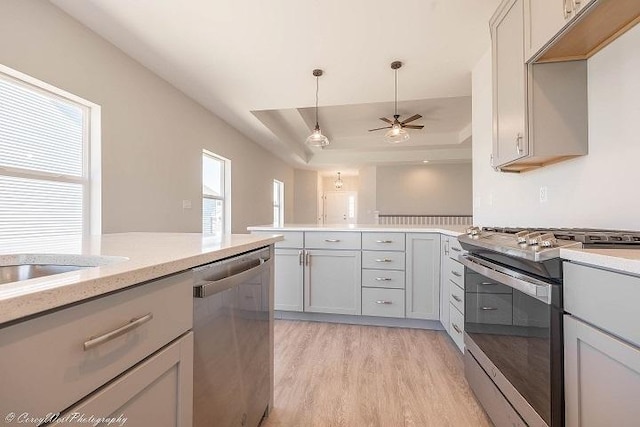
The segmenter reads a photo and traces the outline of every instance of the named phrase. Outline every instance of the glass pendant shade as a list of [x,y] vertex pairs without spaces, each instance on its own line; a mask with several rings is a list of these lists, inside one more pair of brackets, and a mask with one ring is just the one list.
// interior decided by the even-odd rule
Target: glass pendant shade
[[394,124],[390,130],[385,134],[385,140],[390,143],[396,144],[409,140],[410,136],[407,131],[403,129],[400,125]]
[[341,189],[343,186],[343,181],[342,181],[340,176],[340,172],[337,173],[337,178],[334,182],[334,185],[337,190]]
[[310,146],[319,147],[323,147],[329,145],[329,141],[327,137],[322,134],[319,126],[317,124],[312,134],[306,139],[305,143]]

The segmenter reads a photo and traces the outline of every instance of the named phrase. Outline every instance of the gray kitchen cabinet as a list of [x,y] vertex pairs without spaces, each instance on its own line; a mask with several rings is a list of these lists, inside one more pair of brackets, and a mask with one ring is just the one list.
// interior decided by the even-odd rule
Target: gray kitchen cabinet
[[303,264],[304,253],[303,249],[275,249],[275,298],[274,306],[275,310],[290,311],[295,311],[302,312],[304,307],[303,296],[304,265]]
[[572,316],[564,315],[565,391],[565,407],[566,423],[567,427],[626,426],[636,426],[640,417],[640,406],[637,399],[640,394],[640,349],[581,321]]
[[[107,396],[108,387],[115,379],[127,374],[138,364],[189,331],[193,324],[192,272],[184,272],[156,280],[0,328],[0,379],[12,387],[0,387],[0,412],[26,412],[34,416],[63,411],[100,389],[104,391],[104,399],[120,400],[119,396]],[[192,405],[191,393],[184,393],[171,403],[177,414],[190,413]],[[192,360],[192,341],[185,340],[180,354],[182,366],[174,368],[186,374]],[[190,390],[193,378],[186,375],[179,379],[181,388],[186,380]],[[188,422],[170,425],[190,425]]]
[[405,310],[407,318],[434,320],[439,320],[440,316],[440,259],[441,243],[440,234],[434,233],[406,233],[406,299]]
[[161,427],[187,427],[192,425],[193,414],[191,405],[193,390],[192,382],[193,374],[193,333],[190,332],[122,375],[105,387],[100,389],[60,415],[59,420],[75,420],[81,413],[86,417],[105,418],[104,424],[120,425],[129,424],[134,426],[151,425]]
[[312,249],[305,250],[304,311],[311,312],[356,315],[361,315],[361,252],[352,250],[331,250]]
[[447,332],[450,333],[450,305],[448,288],[449,290],[449,277],[445,273],[448,269],[450,261],[449,257],[450,251],[450,239],[454,239],[452,237],[443,235],[441,238],[441,244],[440,263],[441,267],[440,286],[440,321]]
[[523,172],[588,153],[587,103],[587,61],[532,64],[525,64],[525,0],[504,0],[490,21],[492,41],[493,107],[493,149],[491,161],[492,166],[502,171],[513,172]]

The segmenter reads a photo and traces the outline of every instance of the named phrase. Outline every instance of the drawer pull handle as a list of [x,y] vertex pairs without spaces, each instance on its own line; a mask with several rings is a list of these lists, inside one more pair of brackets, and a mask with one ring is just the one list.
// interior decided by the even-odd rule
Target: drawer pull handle
[[392,243],[392,241],[390,240],[376,240],[376,243],[387,244]]
[[458,252],[461,252],[461,249],[456,247],[451,247],[451,250]]
[[460,302],[462,302],[462,299],[456,295],[452,295],[452,297],[455,301]]
[[382,263],[387,263],[392,262],[392,259],[386,258],[382,258],[384,259],[377,259],[374,261]]
[[375,280],[378,281],[389,281],[393,280],[391,278],[383,277],[376,277]]
[[488,286],[492,286],[497,285],[497,283],[489,282],[483,282],[479,284],[481,285]]
[[386,305],[390,305],[393,304],[392,301],[382,300],[378,300],[377,299],[376,304]]
[[498,309],[494,307],[488,307],[484,306],[480,308],[482,309],[480,310],[487,311],[494,311]]
[[460,272],[454,271],[452,270],[451,272],[454,276],[459,277],[463,276],[459,273]]
[[459,326],[454,323],[452,323],[452,326],[457,333],[460,334],[462,333],[461,328],[460,330]]
[[149,313],[141,317],[132,319],[130,322],[118,328],[101,335],[89,338],[83,345],[85,352],[104,343],[114,339],[135,329],[153,319],[153,313]]
[[340,239],[325,239],[325,242],[332,243],[336,243],[340,242]]

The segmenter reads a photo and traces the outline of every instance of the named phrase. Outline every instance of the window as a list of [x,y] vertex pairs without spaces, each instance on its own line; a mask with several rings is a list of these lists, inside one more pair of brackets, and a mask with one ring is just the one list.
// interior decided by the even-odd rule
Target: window
[[229,160],[214,154],[206,150],[203,150],[202,163],[203,201],[203,233],[208,234],[219,235],[230,231],[230,224],[228,224],[229,210],[228,202],[229,184]]
[[275,179],[273,182],[273,225],[277,227],[283,226],[284,222],[284,183]]
[[[0,249],[29,250],[29,245],[40,245],[44,240],[61,241],[60,236],[75,235],[80,236],[100,232],[100,195],[99,180],[96,175],[99,171],[99,129],[100,107],[96,105],[4,66],[0,66]],[[97,166],[92,173],[90,166],[93,162]]]

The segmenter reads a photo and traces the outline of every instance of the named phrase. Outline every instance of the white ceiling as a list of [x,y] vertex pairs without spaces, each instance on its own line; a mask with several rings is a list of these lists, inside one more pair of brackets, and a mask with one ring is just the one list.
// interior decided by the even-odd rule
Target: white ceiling
[[[375,163],[415,162],[427,158],[433,161],[469,161],[470,155],[471,70],[489,44],[488,21],[500,0],[408,0],[394,1],[372,0],[83,0],[50,0],[55,4],[175,86],[249,137],[297,167],[319,169]],[[405,63],[399,71],[399,112],[405,118],[417,112],[425,117],[414,123],[426,125],[423,131],[411,131],[411,139],[403,147],[386,145],[382,140],[384,132],[370,133],[366,129],[385,126],[377,117],[391,117],[393,113],[393,72],[389,66],[394,59]],[[314,126],[315,79],[310,71],[321,67],[326,74],[320,78],[320,125],[333,144],[324,150],[305,148],[303,141]]]

